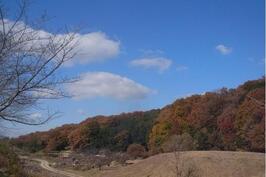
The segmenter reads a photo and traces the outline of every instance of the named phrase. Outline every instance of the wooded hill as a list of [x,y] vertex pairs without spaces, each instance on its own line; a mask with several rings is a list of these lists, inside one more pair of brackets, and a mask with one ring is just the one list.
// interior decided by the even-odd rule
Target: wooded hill
[[229,89],[223,88],[214,92],[210,92],[200,95],[193,95],[189,97],[176,100],[175,102],[159,110],[154,110],[143,112],[124,113],[119,115],[111,116],[98,116],[87,119],[79,124],[64,125],[60,127],[44,132],[39,132],[28,134],[12,140],[13,144],[28,151],[35,152],[41,150],[47,151],[62,150],[69,148],[76,150],[88,150],[92,152],[96,152],[102,149],[108,149],[112,151],[125,151],[130,144],[140,144],[150,151],[155,153],[171,151],[172,144],[178,142],[184,150],[214,150],[239,150],[259,152],[265,152],[265,82],[264,78],[247,82],[235,89]]

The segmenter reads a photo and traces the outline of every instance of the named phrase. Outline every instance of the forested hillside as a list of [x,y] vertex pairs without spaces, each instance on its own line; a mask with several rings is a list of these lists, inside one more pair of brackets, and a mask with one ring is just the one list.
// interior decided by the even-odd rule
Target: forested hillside
[[124,151],[131,144],[140,144],[147,147],[148,137],[155,120],[158,116],[160,110],[152,110],[150,111],[142,112],[124,113],[119,115],[111,116],[97,116],[86,120],[77,125],[65,125],[61,127],[53,129],[49,131],[45,132],[40,132],[32,133],[28,135],[22,136],[18,138],[13,141],[15,145],[19,147],[29,151],[34,152],[41,150],[50,151],[59,150],[63,150],[66,148],[70,148],[73,150],[89,150],[93,152],[97,151],[102,148],[109,149],[113,151]]
[[209,150],[213,149],[222,150],[239,150],[261,152],[265,151],[264,140],[265,124],[265,113],[264,109],[265,99],[265,83],[264,78],[247,82],[235,89],[229,89],[223,88],[214,92],[208,92],[202,95],[195,95],[177,100],[172,104],[165,107],[160,110],[154,110],[143,112],[124,113],[119,115],[111,116],[99,116],[88,119],[76,125],[67,125],[44,132],[38,132],[25,135],[13,140],[14,144],[21,148],[34,152],[41,150],[47,151],[62,150],[69,148],[76,150],[88,150],[94,153],[103,148],[115,151],[125,151],[130,144],[140,144],[146,147],[146,149],[154,153],[171,151],[171,145],[177,142],[186,150],[198,149],[199,150]]
[[215,92],[209,92],[202,95],[194,95],[187,98],[176,100],[173,104],[169,105],[162,109],[151,131],[149,141],[149,148],[156,151],[163,150],[164,143],[172,143],[167,141],[171,136],[176,135],[189,134],[196,144],[196,149],[203,150],[217,149],[222,150],[244,150],[249,151],[264,152],[265,148],[264,146],[265,118],[264,104],[265,102],[265,83],[264,78],[259,80],[249,81],[235,89],[228,89],[224,88]]

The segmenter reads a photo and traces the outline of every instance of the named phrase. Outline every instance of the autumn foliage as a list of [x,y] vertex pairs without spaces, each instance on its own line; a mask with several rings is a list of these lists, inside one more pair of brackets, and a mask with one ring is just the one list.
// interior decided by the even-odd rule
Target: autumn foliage
[[202,95],[194,95],[190,97],[178,100],[162,109],[151,131],[149,139],[149,149],[157,151],[160,151],[164,142],[168,140],[171,136],[176,134],[179,135],[186,133],[190,134],[197,143],[199,150],[208,150],[212,149],[227,150],[240,150],[261,152],[265,151],[265,143],[264,139],[265,127],[265,111],[264,107],[265,101],[265,83],[264,78],[253,81],[249,81],[235,89],[226,89],[224,88],[215,92],[209,92]]
[[135,158],[140,157],[144,157],[146,153],[145,147],[139,144],[132,144],[128,146],[127,151],[127,152],[131,157]]
[[37,132],[22,136],[13,140],[13,143],[17,146],[30,152],[34,152],[42,150],[47,152],[52,151],[58,151],[67,149],[78,150],[84,150],[92,152],[97,152],[102,149],[108,149],[114,151],[125,151],[129,145],[134,143],[144,145],[142,146],[147,147],[148,137],[154,121],[158,116],[160,110],[153,110],[149,111],[143,112],[123,113],[115,116],[97,116],[86,120],[77,125],[65,125],[61,127],[56,128],[46,132]]
[[93,118],[89,118],[79,124],[65,125],[46,132],[37,132],[14,139],[14,144],[29,151],[34,152],[41,150],[48,151],[57,151],[69,148],[76,150],[88,150],[94,152],[103,149],[108,149],[112,151],[125,151],[130,149],[128,145],[137,146],[142,147],[150,151],[157,152],[169,151],[170,147],[178,141],[185,142],[185,147],[190,147],[181,150],[189,150],[193,149],[204,150],[239,150],[261,152],[265,152],[265,81],[263,77],[262,79],[247,82],[235,89],[229,89],[223,88],[214,92],[210,92],[200,95],[195,95],[185,98],[178,99],[173,103],[159,110],[154,110],[143,112],[125,113],[113,116],[97,116]]

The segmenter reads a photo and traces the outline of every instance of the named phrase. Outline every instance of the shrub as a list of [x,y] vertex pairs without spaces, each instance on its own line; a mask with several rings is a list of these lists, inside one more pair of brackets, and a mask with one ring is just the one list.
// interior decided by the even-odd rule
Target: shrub
[[197,146],[197,144],[192,137],[187,133],[185,133],[181,135],[173,135],[166,140],[163,144],[162,147],[163,152],[183,151],[195,150]]
[[141,157],[145,157],[146,151],[144,147],[145,146],[143,146],[139,144],[132,144],[128,146],[127,151],[127,152],[130,156],[134,158]]
[[17,156],[12,150],[8,143],[4,142],[0,142],[0,176],[3,177],[25,177],[28,175],[25,175],[19,162],[20,162]]

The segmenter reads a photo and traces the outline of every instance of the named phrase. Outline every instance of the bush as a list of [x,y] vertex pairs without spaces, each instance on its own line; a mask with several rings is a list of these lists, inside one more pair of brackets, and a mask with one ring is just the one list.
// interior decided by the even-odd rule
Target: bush
[[17,156],[12,150],[8,143],[4,142],[0,142],[0,177],[25,177],[28,175],[25,175],[19,162],[20,162]]
[[127,149],[127,153],[132,157],[134,158],[141,157],[145,157],[146,153],[145,147],[139,144],[132,144],[130,145],[129,145]]
[[163,152],[183,151],[195,150],[197,146],[197,144],[192,137],[187,133],[185,133],[181,135],[173,135],[166,140],[163,144],[162,147]]

